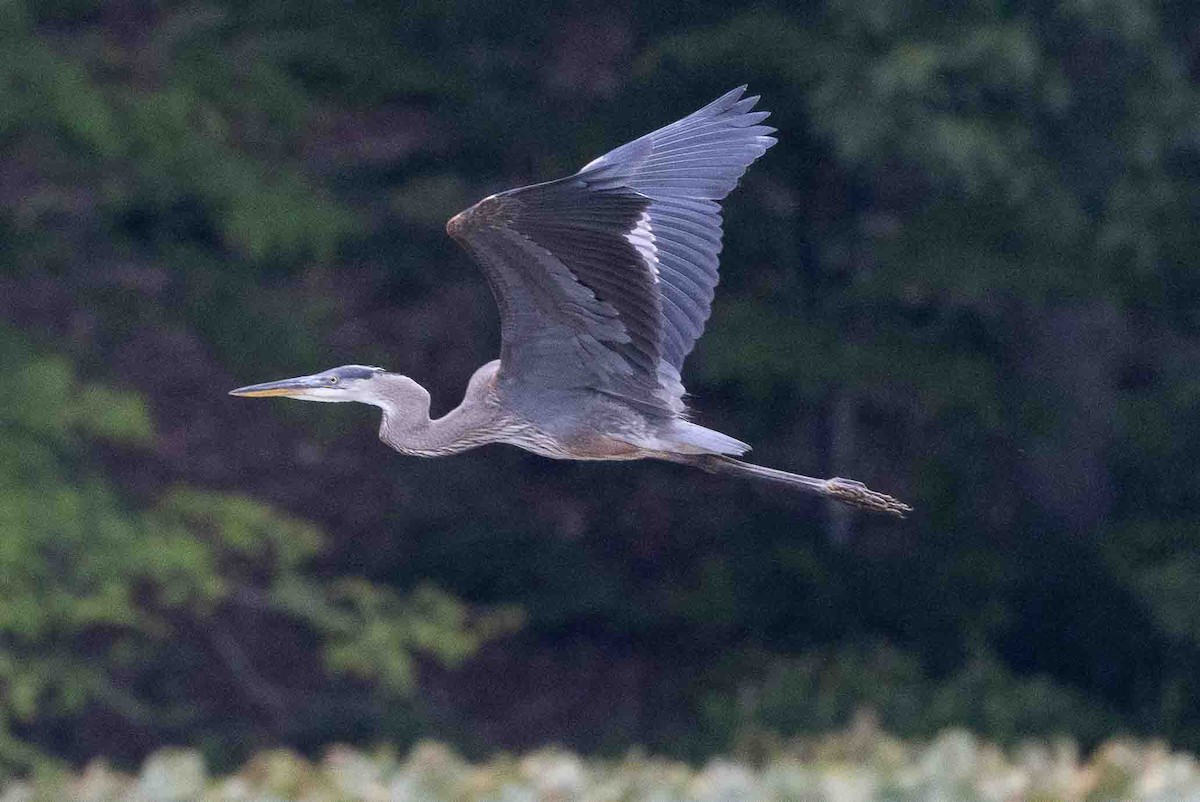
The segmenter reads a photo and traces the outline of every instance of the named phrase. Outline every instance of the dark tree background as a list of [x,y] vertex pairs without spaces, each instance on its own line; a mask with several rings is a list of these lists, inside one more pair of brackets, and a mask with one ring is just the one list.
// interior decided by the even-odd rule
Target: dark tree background
[[[476,752],[556,741],[587,750],[651,749],[695,758],[763,738],[829,729],[865,705],[903,735],[961,723],[995,739],[1061,731],[1088,741],[1119,732],[1152,733],[1200,749],[1200,235],[1200,5],[1149,1],[728,3],[204,2],[0,2],[0,423],[0,764],[16,771],[49,757],[135,759],[160,743],[193,743],[228,761],[262,745],[446,738]],[[722,280],[709,330],[684,372],[700,420],[756,445],[755,459],[810,474],[855,476],[916,506],[901,524],[668,465],[557,463],[498,446],[447,460],[408,460],[378,444],[373,409],[230,400],[227,388],[352,362],[384,365],[429,385],[438,411],[455,404],[473,368],[498,354],[497,314],[480,272],[442,232],[448,216],[490,192],[563,174],[745,82],[763,96],[781,138],[727,203]]]

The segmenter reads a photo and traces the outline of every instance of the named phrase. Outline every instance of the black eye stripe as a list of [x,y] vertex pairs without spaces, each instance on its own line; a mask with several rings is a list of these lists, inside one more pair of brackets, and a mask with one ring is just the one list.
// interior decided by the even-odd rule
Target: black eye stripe
[[367,379],[373,378],[377,374],[382,372],[380,369],[363,366],[343,366],[337,370],[337,375],[342,379],[350,380]]

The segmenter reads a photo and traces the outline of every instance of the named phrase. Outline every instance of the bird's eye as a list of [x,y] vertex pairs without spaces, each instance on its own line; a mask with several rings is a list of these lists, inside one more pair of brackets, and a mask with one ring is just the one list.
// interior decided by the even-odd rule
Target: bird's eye
[[338,381],[338,377],[336,376],[329,376],[328,380],[330,384],[336,384]]

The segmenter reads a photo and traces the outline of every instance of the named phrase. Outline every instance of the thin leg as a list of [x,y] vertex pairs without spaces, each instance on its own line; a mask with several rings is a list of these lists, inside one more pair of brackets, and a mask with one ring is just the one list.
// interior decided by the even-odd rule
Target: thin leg
[[716,455],[704,455],[673,460],[693,465],[711,473],[720,473],[752,477],[784,485],[799,490],[823,496],[844,503],[901,517],[912,510],[910,506],[888,495],[871,490],[860,482],[843,478],[819,479],[748,463],[728,457]]

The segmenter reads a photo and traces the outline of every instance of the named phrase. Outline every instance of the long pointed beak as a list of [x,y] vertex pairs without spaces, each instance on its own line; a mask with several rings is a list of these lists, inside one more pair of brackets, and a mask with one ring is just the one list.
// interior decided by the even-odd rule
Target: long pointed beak
[[298,377],[246,386],[229,391],[230,395],[245,397],[300,396],[319,386],[316,379],[312,376]]

